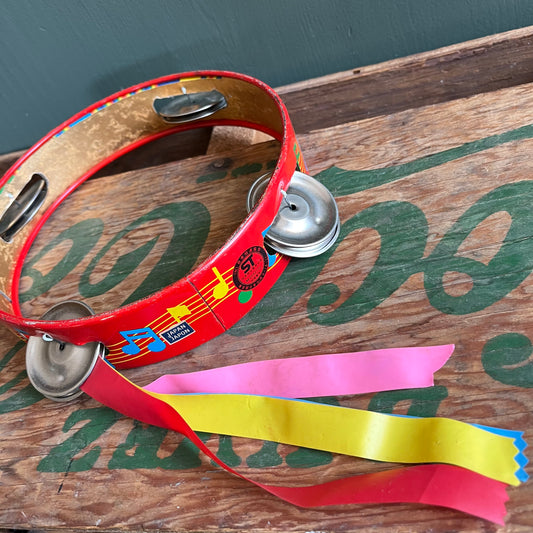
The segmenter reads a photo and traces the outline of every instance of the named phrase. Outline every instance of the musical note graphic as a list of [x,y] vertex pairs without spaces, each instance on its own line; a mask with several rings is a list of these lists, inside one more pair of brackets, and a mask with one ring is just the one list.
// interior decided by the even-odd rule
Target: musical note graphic
[[217,285],[213,289],[212,295],[214,299],[219,300],[223,299],[229,291],[229,286],[220,273],[216,267],[212,267],[212,270],[218,280]]
[[150,352],[159,352],[165,349],[166,345],[163,340],[160,339],[152,329],[147,327],[148,328],[134,329],[135,330],[121,331],[120,333],[128,343],[126,346],[122,347],[123,352],[129,355],[137,355],[142,350],[134,342],[144,339],[153,339],[146,347]]
[[181,304],[171,308],[167,308],[167,311],[178,323],[182,321],[184,317],[190,315],[191,313],[190,309],[185,305]]

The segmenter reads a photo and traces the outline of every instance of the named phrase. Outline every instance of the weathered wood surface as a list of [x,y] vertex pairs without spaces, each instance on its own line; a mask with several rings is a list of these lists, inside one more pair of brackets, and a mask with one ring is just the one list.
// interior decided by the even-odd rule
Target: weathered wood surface
[[[524,431],[526,440],[533,443],[533,305],[533,222],[522,206],[532,202],[533,86],[526,84],[459,99],[413,108],[320,129],[319,123],[298,137],[310,171],[331,188],[337,197],[343,229],[339,243],[327,258],[293,261],[287,273],[255,311],[230,332],[174,360],[126,373],[140,385],[168,372],[184,372],[252,360],[399,346],[456,343],[455,354],[438,374],[433,389],[336,398],[341,405],[428,416],[432,414]],[[134,423],[84,397],[66,405],[53,404],[33,392],[24,374],[24,347],[5,329],[0,340],[0,430],[4,441],[0,454],[0,525],[17,528],[194,531],[417,531],[495,531],[501,528],[457,512],[419,505],[359,506],[304,510],[283,503],[213,467],[176,434]],[[164,202],[197,201],[208,207],[211,217],[209,238],[192,246],[200,260],[232,233],[244,215],[244,201],[249,184],[268,168],[278,149],[273,141],[165,164],[90,181],[73,194],[46,225],[30,253],[21,287],[24,313],[38,317],[49,305],[67,297],[84,299],[99,312],[120,305],[160,260],[175,229],[170,219],[138,226],[116,244],[93,272],[87,270],[91,260],[113,236]],[[210,436],[208,444],[237,469],[266,483],[313,483],[349,474],[382,470],[386,465],[266,443]],[[533,484],[510,489],[505,531],[530,531],[533,527]],[[116,258],[128,252],[136,270],[124,279],[105,278]],[[57,269],[73,246],[81,250],[79,264]],[[133,252],[155,238],[155,244],[147,258]],[[524,43],[524,32],[519,32],[517,42]],[[531,52],[520,61],[533,61]]]

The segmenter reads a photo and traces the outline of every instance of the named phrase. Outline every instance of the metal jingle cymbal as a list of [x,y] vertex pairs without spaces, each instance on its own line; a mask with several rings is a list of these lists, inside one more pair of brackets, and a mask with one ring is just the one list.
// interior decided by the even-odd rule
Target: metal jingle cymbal
[[[80,388],[90,374],[99,356],[104,356],[104,344],[93,342],[80,346],[74,344],[59,342],[46,334],[42,336],[33,336],[28,339],[26,351],[26,367],[28,376],[35,389],[51,400],[63,402],[68,401],[79,396],[82,392]],[[82,318],[93,314],[92,310],[82,302],[74,301],[67,301],[55,305],[43,315],[42,320],[70,320]]]
[[[265,236],[265,242],[276,251],[288,256],[304,258],[318,255],[326,251],[336,242],[340,229],[339,215],[335,200],[327,188],[315,179],[297,170],[292,177],[277,215],[274,221]],[[270,173],[262,176],[252,185],[247,198],[247,208],[249,213],[259,200],[266,188],[270,177]]]

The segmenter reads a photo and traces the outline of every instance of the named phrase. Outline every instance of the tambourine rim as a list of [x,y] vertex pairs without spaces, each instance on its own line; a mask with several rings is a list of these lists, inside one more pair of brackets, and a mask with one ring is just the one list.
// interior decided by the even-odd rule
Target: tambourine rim
[[[40,218],[38,223],[26,239],[15,261],[15,266],[12,276],[13,281],[11,295],[13,314],[0,310],[0,320],[12,327],[24,329],[26,327],[44,332],[51,327],[56,331],[60,330],[65,332],[74,326],[90,328],[92,324],[103,321],[117,320],[122,316],[139,311],[144,307],[155,303],[177,289],[182,282],[201,270],[216,257],[223,254],[247,228],[251,226],[265,204],[275,199],[278,204],[281,198],[274,198],[284,176],[284,167],[294,132],[285,106],[275,91],[263,82],[247,75],[228,71],[202,70],[173,74],[145,81],[112,94],[92,104],[74,115],[52,130],[26,151],[4,175],[0,182],[0,188],[19,167],[48,141],[69,125],[75,123],[78,119],[111,101],[132,92],[141,90],[154,84],[176,81],[190,77],[211,77],[234,78],[255,85],[270,96],[280,114],[282,129],[281,135],[277,135],[266,127],[262,128],[255,124],[253,128],[274,136],[281,144],[276,166],[273,172],[271,181],[261,201],[252,212],[248,214],[228,240],[192,271],[184,277],[148,296],[130,304],[87,317],[68,321],[48,321],[27,318],[22,315],[18,301],[18,286],[24,261],[37,235],[46,221],[63,201],[87,179],[110,162],[142,145],[161,137],[182,131],[231,123],[237,126],[252,127],[244,121],[236,121],[205,119],[193,124],[184,124],[142,139],[129,145],[126,149],[116,152],[83,175],[56,200]],[[285,188],[290,180],[289,175]]]

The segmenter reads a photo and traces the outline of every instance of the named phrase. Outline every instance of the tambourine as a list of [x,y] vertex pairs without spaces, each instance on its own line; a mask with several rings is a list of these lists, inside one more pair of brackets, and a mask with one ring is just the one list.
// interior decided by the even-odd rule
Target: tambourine
[[[303,159],[286,109],[277,94],[263,82],[241,74],[207,71],[172,75],[146,82],[115,94],[89,107],[55,129],[33,147],[9,170],[0,183],[0,312],[0,320],[21,335],[28,338],[27,367],[30,380],[42,394],[56,400],[68,400],[79,393],[79,388],[104,350],[108,361],[118,368],[130,368],[157,362],[189,350],[226,331],[256,305],[278,279],[288,262],[288,256],[306,257],[323,252],[335,242],[339,229],[339,217],[334,199],[325,187],[306,174]],[[280,153],[273,172],[259,179],[248,195],[248,216],[225,244],[186,277],[149,297],[115,310],[94,315],[88,307],[77,302],[59,302],[38,321],[22,316],[18,298],[19,281],[24,260],[39,230],[62,201],[87,178],[116,158],[152,140],[181,130],[218,125],[248,127],[268,134],[280,142]]]

